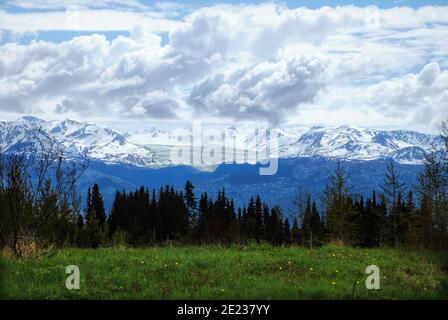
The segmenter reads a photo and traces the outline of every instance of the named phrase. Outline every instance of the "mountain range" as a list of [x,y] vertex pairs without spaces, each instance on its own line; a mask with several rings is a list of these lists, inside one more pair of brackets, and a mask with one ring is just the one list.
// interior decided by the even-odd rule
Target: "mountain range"
[[[305,127],[301,126],[271,129],[278,138],[279,172],[272,176],[258,176],[258,165],[240,164],[222,164],[209,170],[187,166],[174,165],[170,160],[171,142],[173,138],[169,132],[156,128],[134,132],[123,132],[88,122],[80,122],[68,119],[63,121],[45,121],[36,117],[26,116],[14,121],[0,121],[0,150],[5,153],[21,152],[47,139],[51,140],[65,148],[67,157],[73,161],[85,157],[89,158],[90,165],[80,181],[80,191],[84,192],[87,187],[97,181],[102,187],[106,203],[110,207],[116,189],[133,189],[142,185],[157,188],[164,184],[171,184],[180,188],[188,178],[195,183],[198,192],[206,191],[212,196],[222,188],[239,203],[244,203],[250,194],[259,194],[271,205],[278,204],[290,209],[294,192],[298,189],[305,189],[317,198],[321,193],[337,161],[345,161],[354,192],[363,193],[378,189],[384,175],[385,165],[389,158],[395,160],[403,180],[410,186],[415,182],[426,152],[430,152],[442,147],[442,141],[439,136],[403,130],[377,130],[351,126],[327,127]],[[228,128],[237,135],[243,143],[241,147],[255,148],[257,141],[254,131],[232,128]]]
[[[0,122],[0,147],[5,153],[18,149],[21,144],[37,143],[36,136],[40,134],[55,141],[65,147],[67,154],[72,157],[79,155],[85,155],[91,159],[110,164],[122,164],[150,168],[159,168],[173,165],[169,158],[169,147],[171,147],[173,138],[170,133],[153,127],[147,130],[129,133],[124,133],[88,122],[80,122],[68,119],[63,121],[45,121],[36,117],[26,116],[14,121],[6,121]],[[439,136],[420,133],[413,131],[396,130],[390,131],[369,129],[352,126],[341,126],[337,127],[306,127],[269,129],[278,137],[278,158],[315,157],[322,157],[328,159],[358,160],[366,161],[391,158],[402,164],[421,164],[424,158],[424,154],[442,146],[442,141]],[[254,130],[239,130],[232,126],[235,135],[243,135],[239,140],[245,143],[240,147],[256,148],[257,139]]]

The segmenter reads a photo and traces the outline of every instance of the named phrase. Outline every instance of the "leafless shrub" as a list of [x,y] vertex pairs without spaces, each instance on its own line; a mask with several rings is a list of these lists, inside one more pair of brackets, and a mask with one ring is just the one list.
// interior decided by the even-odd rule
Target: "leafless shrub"
[[15,151],[10,153],[0,151],[0,247],[5,254],[11,254],[18,258],[34,256],[40,248],[50,248],[65,241],[72,234],[80,208],[80,199],[77,193],[76,186],[78,180],[89,164],[85,157],[76,161],[68,161],[64,154],[65,148],[36,127],[31,140],[27,140],[23,145],[19,142]]

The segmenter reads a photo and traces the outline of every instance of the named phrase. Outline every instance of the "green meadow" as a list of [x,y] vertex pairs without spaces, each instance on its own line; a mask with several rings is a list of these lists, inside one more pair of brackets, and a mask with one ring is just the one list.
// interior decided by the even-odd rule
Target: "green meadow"
[[[0,258],[0,298],[5,299],[448,299],[448,253],[395,249],[360,249],[330,245],[316,249],[306,249],[298,247],[273,247],[269,245],[250,245],[245,247],[191,246],[142,248],[60,249],[43,258],[28,260]],[[365,281],[368,276],[365,272],[368,265],[377,265],[380,269],[380,290],[366,290]],[[80,270],[80,290],[66,290],[65,281],[68,276],[65,272],[68,265],[77,265]]]

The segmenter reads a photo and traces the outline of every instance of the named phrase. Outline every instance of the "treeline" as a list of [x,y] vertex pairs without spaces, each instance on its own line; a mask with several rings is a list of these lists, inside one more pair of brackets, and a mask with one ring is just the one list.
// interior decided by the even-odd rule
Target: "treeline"
[[347,245],[367,247],[400,246],[440,248],[448,248],[448,129],[444,123],[442,134],[445,144],[445,150],[431,153],[426,156],[422,172],[418,175],[418,185],[408,187],[402,182],[393,160],[387,162],[386,173],[378,195],[374,190],[369,197],[353,194],[349,186],[349,177],[342,163],[338,163],[334,173],[330,177],[319,203],[304,191],[297,194],[294,200],[295,210],[287,216],[293,216],[292,225],[279,207],[270,208],[259,196],[251,197],[246,205],[238,208],[222,189],[214,199],[205,192],[196,196],[192,183],[188,181],[182,191],[166,185],[157,191],[142,188],[133,192],[117,191],[110,215],[106,218],[98,185],[88,192],[85,219],[80,215],[78,225],[88,235],[93,226],[102,236],[97,239],[91,235],[84,238],[79,244],[95,246],[101,245],[101,241],[137,245],[146,245],[175,240],[190,243],[246,243],[252,240],[257,242],[264,241],[275,245],[292,244],[313,247],[330,242],[341,242]]
[[368,198],[352,194],[348,185],[349,178],[343,166],[339,163],[333,175],[329,177],[329,182],[322,197],[323,211],[322,215],[317,211],[315,201],[310,205],[310,196],[306,196],[305,204],[298,207],[303,207],[301,237],[302,244],[306,246],[314,246],[333,241],[339,241],[349,246],[371,247],[398,246],[438,248],[448,248],[448,202],[447,193],[442,197],[436,197],[437,190],[433,188],[434,182],[442,178],[434,175],[434,171],[430,170],[431,164],[426,162],[425,168],[419,176],[419,186],[407,186],[401,181],[393,161],[387,163],[387,170],[379,196],[374,190]]
[[385,177],[378,194],[374,190],[369,197],[353,194],[349,186],[349,178],[342,163],[338,164],[335,171],[329,178],[327,186],[320,199],[312,199],[306,190],[298,193],[294,199],[295,210],[287,215],[278,207],[269,207],[259,196],[251,197],[245,205],[238,208],[222,189],[215,198],[206,193],[195,194],[193,185],[188,180],[182,191],[166,185],[158,190],[150,190],[143,187],[133,192],[120,191],[116,193],[111,212],[106,212],[99,185],[95,184],[87,193],[85,210],[81,211],[81,198],[76,191],[76,183],[87,164],[76,165],[64,161],[63,149],[57,144],[42,143],[40,149],[33,152],[20,152],[6,156],[0,155],[0,249],[18,257],[37,254],[39,248],[49,248],[56,246],[96,247],[121,244],[125,245],[142,246],[176,242],[193,244],[267,242],[277,246],[293,244],[309,247],[315,247],[330,242],[340,242],[346,245],[368,247],[399,246],[439,248],[448,249],[448,128],[443,124],[442,137],[445,142],[445,149],[427,155],[416,186],[406,186],[402,181],[392,159],[387,165]]
[[[120,191],[116,193],[110,215],[106,218],[103,200],[96,183],[87,193],[87,207],[83,215],[78,216],[78,235],[76,241],[77,245],[97,247],[101,245],[114,244],[141,246],[174,241],[186,243],[215,243],[226,244],[238,242],[246,244],[249,240],[269,242],[273,244],[291,243],[291,227],[288,219],[283,218],[280,208],[276,207],[270,209],[259,196],[250,198],[247,206],[236,208],[232,199],[227,197],[224,190],[220,191],[215,199],[211,197],[205,192],[197,198],[194,192],[194,185],[188,180],[183,191],[177,191],[171,186],[161,187],[158,191],[141,188],[133,192]],[[297,222],[295,226],[298,232]]]
[[393,161],[389,161],[381,192],[378,196],[374,190],[368,198],[351,194],[348,185],[348,176],[342,164],[338,165],[327,186],[322,199],[322,213],[309,194],[298,194],[295,199],[296,215],[291,224],[279,207],[270,208],[259,196],[251,197],[247,204],[242,207],[235,207],[233,200],[227,197],[224,190],[219,191],[215,200],[205,192],[196,197],[192,183],[188,181],[182,191],[176,191],[173,187],[165,186],[157,190],[149,190],[142,187],[134,192],[117,191],[110,215],[106,216],[102,197],[96,184],[88,192],[85,214],[78,217],[79,237],[77,245],[94,247],[111,244],[142,246],[174,241],[185,243],[203,244],[217,243],[222,244],[256,242],[268,242],[274,245],[299,245],[309,247],[317,247],[329,242],[339,241],[346,245],[364,247],[403,246],[414,247],[448,248],[448,203],[444,197],[443,203],[438,204],[429,199],[434,199],[433,189],[429,188],[430,181],[436,181],[429,163],[425,164],[425,169],[420,175],[420,185],[416,188],[421,206],[417,206],[412,188],[406,192],[406,186],[401,182]]

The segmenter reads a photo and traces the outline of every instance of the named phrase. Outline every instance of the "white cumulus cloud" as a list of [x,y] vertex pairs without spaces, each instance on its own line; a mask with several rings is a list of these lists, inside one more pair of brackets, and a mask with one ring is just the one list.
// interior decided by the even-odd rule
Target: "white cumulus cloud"
[[[36,40],[19,43],[7,42],[0,45],[0,114],[33,113],[46,116],[74,115],[80,117],[143,119],[204,118],[263,121],[277,125],[316,111],[321,118],[337,109],[342,114],[356,114],[357,119],[346,119],[350,121],[388,118],[392,121],[434,126],[447,115],[448,41],[443,41],[448,35],[448,6],[428,6],[415,9],[404,7],[381,9],[374,7],[343,6],[334,8],[324,7],[318,9],[292,8],[274,3],[255,5],[217,5],[195,9],[172,3],[160,3],[149,7],[137,1],[105,0],[92,4],[82,0],[74,1],[79,10],[68,20],[66,2],[44,0],[37,2],[25,0],[10,0],[0,8],[0,30],[2,39],[8,39],[8,34],[36,33]],[[79,36],[60,43],[39,40],[39,32],[59,30],[95,31],[99,34]],[[101,33],[107,31],[128,31],[129,35],[121,35],[109,40]],[[11,7],[26,9],[14,12]]]

